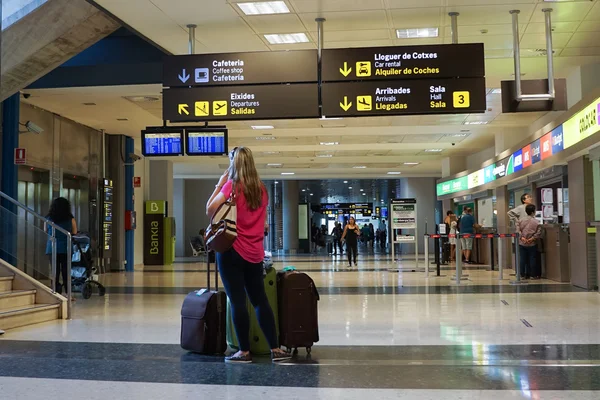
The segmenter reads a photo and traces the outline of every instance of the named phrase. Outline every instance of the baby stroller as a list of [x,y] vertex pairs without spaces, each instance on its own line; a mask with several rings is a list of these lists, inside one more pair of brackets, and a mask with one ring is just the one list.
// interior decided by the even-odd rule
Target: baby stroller
[[91,249],[91,239],[84,233],[73,236],[72,264],[71,269],[71,283],[73,292],[81,292],[84,299],[89,299],[92,295],[94,284],[98,289],[100,296],[104,296],[106,292],[105,287],[97,281],[97,275],[93,274],[97,271],[93,266],[93,261]]

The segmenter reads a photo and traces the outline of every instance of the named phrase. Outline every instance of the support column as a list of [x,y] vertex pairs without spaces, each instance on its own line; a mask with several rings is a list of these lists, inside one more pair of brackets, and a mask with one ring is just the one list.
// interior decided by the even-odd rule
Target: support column
[[[510,228],[510,222],[507,214],[509,210],[509,195],[507,186],[502,186],[495,189],[497,217],[497,229],[498,233],[508,233]],[[502,257],[500,257],[503,261],[503,265],[498,268],[512,266],[512,250],[511,241],[508,239],[499,240],[499,244],[498,253],[502,252]]]
[[173,183],[174,179],[173,174],[173,164],[171,161],[163,160],[150,160],[149,177],[149,185],[150,187],[148,200],[160,200],[167,201],[167,217],[173,217],[173,203],[174,199],[173,190]]
[[569,192],[572,194],[569,199],[570,237],[570,251],[569,251],[571,275],[571,283],[576,286],[586,289],[592,289],[596,284],[596,275],[592,273],[593,269],[588,258],[588,246],[592,246],[592,241],[588,242],[588,232],[587,234],[588,221],[592,221],[594,217],[593,178],[592,164],[586,155],[568,162],[568,170]]
[[297,181],[283,181],[283,246],[284,253],[297,253],[299,246],[299,215],[298,211],[299,199],[299,186]]
[[[2,148],[1,175],[0,190],[7,195],[17,200],[18,192],[18,169],[14,162],[14,150],[19,146],[19,124],[20,102],[19,93],[16,93],[5,100],[2,104]],[[0,257],[12,265],[16,264],[16,260],[15,256],[17,251],[16,233],[17,227],[16,218],[11,218],[14,223],[4,223],[2,229],[3,240],[2,241],[3,245],[0,251]],[[3,200],[0,204],[8,211],[2,211],[17,214],[16,207],[7,201]]]
[[[444,178],[458,173],[466,170],[466,157],[447,157],[442,160],[442,177]],[[452,199],[442,200],[442,219],[444,219],[447,211],[454,209],[454,203]]]
[[[128,158],[126,151],[126,137],[122,135],[105,135],[106,147],[106,171],[107,177],[113,181],[112,236],[112,248],[108,271],[122,271],[127,268],[126,247],[125,214],[127,200],[128,184],[132,186],[132,180],[126,181],[126,168],[125,164]],[[133,268],[133,260],[131,260],[132,265],[128,267]]]
[[[124,181],[125,189],[125,211],[131,213],[135,211],[133,182],[134,172],[134,168],[133,161],[129,155],[134,153],[134,140],[130,137],[125,137],[125,158],[128,165],[125,166],[125,177]],[[125,231],[125,269],[129,272],[133,272],[135,263],[134,259],[135,243],[135,232],[132,228],[132,230]]]

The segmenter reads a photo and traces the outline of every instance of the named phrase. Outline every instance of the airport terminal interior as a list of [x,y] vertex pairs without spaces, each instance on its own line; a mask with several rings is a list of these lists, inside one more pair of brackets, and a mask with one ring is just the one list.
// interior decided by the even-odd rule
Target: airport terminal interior
[[[587,400],[600,399],[600,142],[600,0],[2,0],[0,46],[0,399],[126,399],[429,399],[457,400],[554,399]],[[207,204],[220,190],[248,148],[268,196],[262,245],[256,233],[249,250],[264,256],[260,271],[284,356],[279,359],[253,316],[250,320],[250,359],[225,359],[243,347],[236,335],[231,304],[218,271],[247,242],[249,213],[236,195],[237,216],[207,216]],[[61,204],[69,218],[59,224]],[[264,306],[255,309],[264,326]]]

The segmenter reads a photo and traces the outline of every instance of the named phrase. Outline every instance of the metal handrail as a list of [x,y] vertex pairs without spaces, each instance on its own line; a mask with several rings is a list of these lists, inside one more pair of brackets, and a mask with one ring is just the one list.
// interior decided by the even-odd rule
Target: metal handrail
[[56,292],[56,249],[56,231],[60,232],[66,235],[67,239],[67,282],[64,282],[67,289],[67,319],[71,319],[72,315],[72,306],[71,298],[72,294],[71,281],[72,246],[72,233],[57,225],[48,219],[39,214],[25,205],[17,201],[11,197],[0,191],[0,198],[4,199],[14,205],[44,222],[48,226],[52,227],[51,241],[52,245],[52,253],[51,257],[52,269],[50,280],[51,280],[51,288],[53,292]]

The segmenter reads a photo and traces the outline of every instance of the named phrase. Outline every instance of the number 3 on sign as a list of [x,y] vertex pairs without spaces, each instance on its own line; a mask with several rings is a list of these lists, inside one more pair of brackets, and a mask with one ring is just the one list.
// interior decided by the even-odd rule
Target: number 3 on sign
[[470,107],[470,92],[468,91],[456,91],[458,92],[453,92],[453,104],[454,108],[466,108]]

